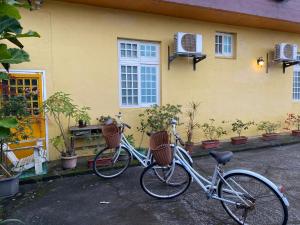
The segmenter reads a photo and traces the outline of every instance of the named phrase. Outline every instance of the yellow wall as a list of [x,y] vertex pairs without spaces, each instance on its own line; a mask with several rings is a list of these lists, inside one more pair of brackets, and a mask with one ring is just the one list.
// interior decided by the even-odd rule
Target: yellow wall
[[[118,60],[117,39],[122,38],[157,41],[161,43],[161,99],[162,105],[168,103],[185,105],[192,100],[202,102],[199,118],[201,123],[212,117],[218,121],[239,118],[245,120],[283,120],[287,112],[299,112],[300,104],[292,101],[292,68],[287,69],[286,75],[282,74],[280,66],[273,66],[267,75],[264,68],[257,68],[256,59],[261,56],[265,57],[267,51],[272,50],[275,44],[280,42],[297,43],[300,47],[300,38],[299,34],[288,33],[210,23],[184,19],[80,5],[45,1],[41,10],[31,12],[22,10],[24,30],[32,29],[39,32],[43,38],[24,40],[25,48],[31,55],[31,62],[18,65],[11,69],[40,69],[46,71],[46,87],[48,96],[57,91],[62,90],[71,94],[77,104],[91,106],[91,114],[94,123],[99,115],[108,114],[113,115],[120,111],[124,113],[124,120],[135,128],[139,121],[137,116],[141,109],[120,109],[119,104]],[[177,59],[171,64],[171,69],[167,70],[167,48],[173,41],[173,34],[177,31],[199,33],[203,34],[203,50],[207,55],[207,59],[197,64],[197,71],[192,70],[192,61],[185,58]],[[237,59],[224,59],[216,58],[214,54],[214,36],[216,31],[232,32],[237,34]],[[53,123],[49,120],[49,137],[55,136],[57,131]],[[57,152],[50,148],[50,158],[54,159],[58,156]],[[258,135],[254,128],[245,134],[252,135]],[[194,141],[200,141],[202,137],[197,133]],[[140,139],[136,130],[134,131],[137,143]]]

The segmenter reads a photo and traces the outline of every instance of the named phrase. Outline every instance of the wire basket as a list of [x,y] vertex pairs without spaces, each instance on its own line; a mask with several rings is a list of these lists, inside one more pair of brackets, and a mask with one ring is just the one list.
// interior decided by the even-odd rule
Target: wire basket
[[120,146],[121,136],[121,135],[118,128],[116,124],[110,124],[108,125],[104,125],[102,128],[102,133],[106,142],[107,147],[110,148],[115,148]]
[[151,135],[150,140],[150,149],[155,160],[158,165],[163,166],[169,165],[172,161],[172,154],[169,142],[169,136],[167,132],[165,131],[161,131]]

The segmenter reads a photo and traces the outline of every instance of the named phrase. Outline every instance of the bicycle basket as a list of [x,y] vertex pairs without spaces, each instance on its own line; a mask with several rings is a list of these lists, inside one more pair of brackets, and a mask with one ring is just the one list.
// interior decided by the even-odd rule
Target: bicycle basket
[[121,135],[118,128],[116,124],[110,124],[108,125],[104,125],[102,128],[102,133],[106,142],[108,148],[115,148],[119,146],[120,144],[121,139]]
[[167,132],[165,131],[161,131],[151,135],[150,140],[150,149],[157,164],[161,166],[169,165],[171,163],[172,159],[172,154],[171,149],[169,143],[169,136]]

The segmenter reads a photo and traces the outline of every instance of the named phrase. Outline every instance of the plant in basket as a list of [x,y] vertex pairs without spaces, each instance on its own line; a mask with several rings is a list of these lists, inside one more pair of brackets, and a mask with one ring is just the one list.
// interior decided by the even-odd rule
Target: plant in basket
[[102,115],[98,118],[96,119],[98,120],[100,125],[102,126],[106,124],[113,123],[117,123],[117,121],[115,119],[108,115],[109,116],[104,116]]
[[262,135],[262,139],[266,141],[274,140],[277,139],[278,135],[278,133],[276,133],[276,131],[280,126],[280,122],[279,122],[261,121],[261,122],[257,124],[257,130],[261,131],[265,131],[264,132]]
[[253,121],[245,122],[241,121],[243,120],[237,119],[231,124],[232,126],[232,131],[236,133],[239,136],[233,137],[231,139],[231,143],[235,145],[241,144],[245,144],[247,142],[248,138],[245,136],[241,136],[242,131],[245,130],[249,129],[250,126],[255,124],[254,123]]
[[160,106],[156,105],[155,105],[149,108],[145,109],[144,113],[139,114],[140,120],[140,126],[137,128],[140,132],[145,133],[153,133],[161,131],[168,131],[170,128],[170,121],[173,119],[177,119],[175,120],[179,121],[179,114],[181,114],[181,105],[173,105],[168,104]]
[[200,124],[199,123],[195,121],[195,117],[197,116],[200,103],[195,102],[191,102],[189,105],[189,108],[186,113],[188,120],[186,127],[186,132],[187,140],[185,143],[185,149],[190,153],[191,153],[194,146],[193,139],[193,135],[196,128],[200,128]]
[[[205,149],[217,148],[220,145],[219,138],[223,135],[227,134],[223,127],[214,125],[215,121],[214,119],[209,119],[209,122],[202,124],[200,128],[201,128],[205,136],[206,140],[204,141],[202,141],[202,147]],[[221,122],[224,123],[224,122],[225,121]]]
[[286,118],[285,123],[287,127],[284,129],[291,130],[292,130],[292,135],[295,136],[300,136],[300,116],[299,114],[289,113],[287,119]]

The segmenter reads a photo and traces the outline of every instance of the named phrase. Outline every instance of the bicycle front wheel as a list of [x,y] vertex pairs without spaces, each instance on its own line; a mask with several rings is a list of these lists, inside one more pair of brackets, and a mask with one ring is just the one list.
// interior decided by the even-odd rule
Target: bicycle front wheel
[[233,204],[227,201],[221,201],[222,205],[228,214],[238,223],[242,225],[286,225],[288,218],[288,210],[282,199],[273,187],[258,177],[244,173],[232,173],[224,176],[224,181],[220,181],[218,188],[218,197],[237,203]]
[[163,199],[168,199],[176,197],[185,192],[188,188],[191,182],[191,176],[185,168],[180,164],[176,162],[176,163],[166,166],[160,166],[155,163],[152,164],[146,168],[144,170],[141,175],[140,180],[140,184],[143,190],[149,195],[156,198]]
[[96,175],[103,178],[113,178],[118,176],[122,174],[128,167],[130,163],[131,159],[131,155],[128,150],[124,147],[118,147],[120,148],[110,149],[106,148],[100,151],[95,157],[93,164],[93,168]]

